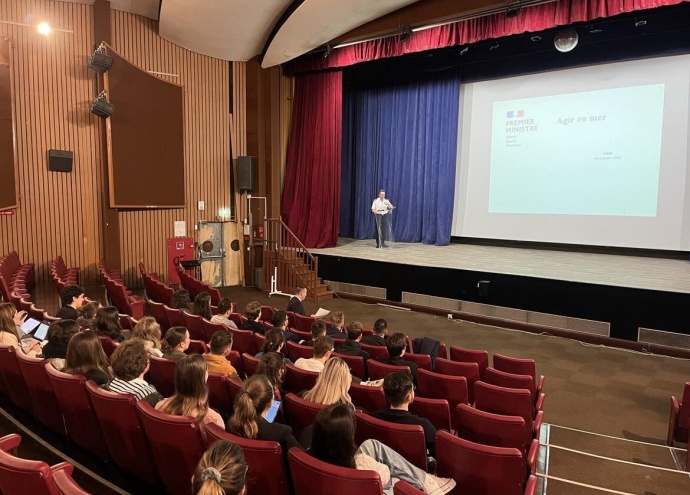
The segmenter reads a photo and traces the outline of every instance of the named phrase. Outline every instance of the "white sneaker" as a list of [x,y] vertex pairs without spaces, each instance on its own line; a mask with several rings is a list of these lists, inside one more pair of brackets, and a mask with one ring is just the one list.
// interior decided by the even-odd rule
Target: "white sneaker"
[[426,474],[424,482],[424,490],[427,495],[445,495],[454,489],[456,485],[456,481],[451,478],[443,478],[430,474]]

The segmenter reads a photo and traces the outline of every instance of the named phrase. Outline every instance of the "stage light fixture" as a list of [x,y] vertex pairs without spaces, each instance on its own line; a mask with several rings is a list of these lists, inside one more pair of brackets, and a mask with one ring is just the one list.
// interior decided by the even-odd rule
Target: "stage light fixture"
[[540,41],[543,39],[539,36],[537,35],[530,37],[531,41],[536,42]]
[[576,30],[572,28],[565,28],[567,29],[562,29],[557,32],[554,38],[554,46],[558,51],[563,53],[572,51],[577,45],[579,40],[578,34]]
[[509,2],[507,7],[505,11],[505,18],[512,18],[518,16],[521,12],[522,6],[520,0],[517,1]]
[[490,47],[489,50],[492,51],[498,49],[500,45],[499,44],[498,42],[494,42]]
[[412,33],[412,31],[410,27],[409,26],[404,28],[401,34],[399,39],[399,43],[403,43],[407,41],[411,37]]
[[112,65],[113,61],[113,57],[107,54],[107,52],[104,43],[101,43],[96,49],[92,55],[88,59],[88,67],[98,73],[103,73],[110,69]]
[[50,25],[46,22],[41,22],[36,26],[39,33],[45,36],[49,35],[52,31],[52,29]]
[[99,117],[104,119],[110,117],[114,110],[114,106],[107,101],[107,96],[105,91],[102,91],[90,105],[90,112]]
[[324,53],[322,54],[322,58],[326,59],[331,53],[333,49],[332,48],[330,44],[327,44]]
[[644,19],[635,19],[635,27],[639,27],[643,26],[647,24],[647,21]]

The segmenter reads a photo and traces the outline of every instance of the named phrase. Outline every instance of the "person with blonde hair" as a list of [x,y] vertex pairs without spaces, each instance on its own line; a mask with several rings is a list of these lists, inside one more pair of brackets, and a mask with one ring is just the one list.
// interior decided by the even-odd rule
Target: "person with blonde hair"
[[338,357],[331,357],[325,364],[323,370],[320,374],[314,387],[303,395],[303,399],[313,402],[326,405],[341,403],[347,404],[353,410],[355,410],[348,392],[352,382],[352,377],[347,363],[342,359]]
[[246,481],[247,465],[241,448],[236,444],[223,440],[218,440],[209,447],[200,460],[194,473],[192,481],[194,495],[246,495]]
[[224,429],[224,423],[219,413],[209,407],[207,381],[208,377],[207,364],[201,355],[195,354],[186,356],[178,361],[175,370],[175,394],[171,397],[158,402],[155,408],[163,413],[180,416],[188,416],[194,418],[201,428],[203,434],[205,435],[205,425],[213,423]]
[[345,330],[345,317],[343,311],[336,311],[331,313],[330,317],[331,321],[331,326],[327,330],[327,335],[333,338],[338,339],[347,339],[347,334]]
[[[13,304],[9,303],[2,303],[0,306],[0,345],[12,346],[19,350],[24,350],[20,344],[20,331],[19,326],[23,323],[26,317],[26,312],[22,311],[18,312]],[[34,343],[25,351],[27,355],[35,357],[40,350],[40,345],[38,341],[34,341]]]
[[159,357],[163,357],[163,353],[161,349],[161,331],[160,326],[153,317],[145,317],[139,320],[132,331],[132,338],[139,339],[143,341],[145,348],[149,355]]
[[276,441],[280,443],[285,452],[292,447],[300,447],[293,434],[291,427],[283,424],[268,421],[266,417],[274,402],[273,386],[264,375],[253,375],[243,383],[242,389],[236,397],[233,410],[233,414],[229,420],[226,428],[228,432],[244,438],[268,441]]

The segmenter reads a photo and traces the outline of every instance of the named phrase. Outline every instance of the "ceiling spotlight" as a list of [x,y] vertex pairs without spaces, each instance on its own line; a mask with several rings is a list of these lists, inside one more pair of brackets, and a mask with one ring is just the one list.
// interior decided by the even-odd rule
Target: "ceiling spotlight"
[[412,31],[410,27],[409,26],[404,28],[401,34],[399,39],[399,43],[403,43],[407,41],[411,36],[412,35]]
[[101,43],[96,49],[92,55],[88,59],[88,67],[98,73],[103,73],[110,69],[112,65],[113,61],[113,57],[107,54],[107,52],[104,43]]
[[490,47],[489,50],[492,51],[498,49],[500,45],[499,44],[498,42],[494,42]]
[[460,51],[460,56],[462,56],[468,53],[469,49],[469,47],[467,46]]
[[90,112],[99,117],[104,119],[110,117],[114,110],[114,106],[107,101],[107,96],[105,91],[102,91],[90,105]]
[[537,35],[530,37],[531,41],[536,42],[541,41],[542,38],[539,36]]
[[505,11],[505,18],[512,18],[518,16],[521,12],[521,2],[522,1],[519,0],[508,2],[508,5]]
[[554,46],[558,51],[563,53],[572,51],[577,45],[579,40],[578,34],[576,30],[572,28],[565,28],[567,29],[562,29],[557,32],[554,38]]
[[324,53],[322,54],[322,58],[326,59],[331,53],[333,49],[332,48],[330,44],[327,44]]
[[643,19],[636,19],[635,22],[635,27],[639,27],[643,26],[647,24],[647,21]]
[[46,22],[40,22],[36,27],[39,33],[45,36],[49,35],[52,31],[52,29],[48,23]]

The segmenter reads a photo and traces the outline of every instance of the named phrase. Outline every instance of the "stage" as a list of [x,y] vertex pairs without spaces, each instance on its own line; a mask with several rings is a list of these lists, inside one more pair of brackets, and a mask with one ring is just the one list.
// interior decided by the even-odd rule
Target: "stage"
[[[445,246],[431,246],[418,243],[396,243],[387,249],[376,249],[374,240],[357,240],[341,238],[335,248],[310,250],[319,257],[319,276],[325,280],[385,288],[388,301],[402,301],[402,292],[406,292],[611,323],[610,337],[637,340],[639,327],[690,335],[690,264],[687,259],[635,256],[628,255],[455,243]],[[480,295],[476,285],[481,280],[490,281],[487,295]]]

